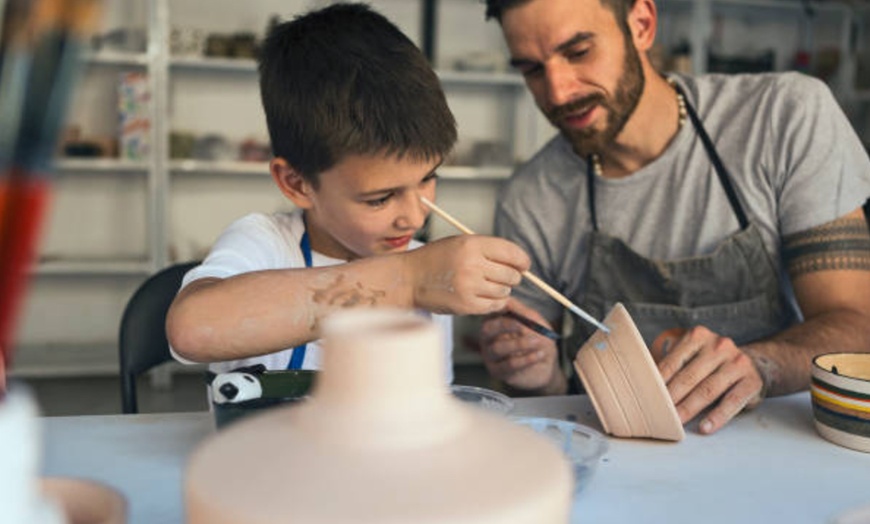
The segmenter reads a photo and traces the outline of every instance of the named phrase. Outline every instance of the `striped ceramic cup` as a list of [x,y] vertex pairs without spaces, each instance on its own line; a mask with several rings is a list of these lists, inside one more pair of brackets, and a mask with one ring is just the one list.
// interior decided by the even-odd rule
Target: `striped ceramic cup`
[[865,452],[870,452],[870,353],[833,353],[818,356],[813,361],[811,390],[813,410],[816,428],[823,437],[839,445]]

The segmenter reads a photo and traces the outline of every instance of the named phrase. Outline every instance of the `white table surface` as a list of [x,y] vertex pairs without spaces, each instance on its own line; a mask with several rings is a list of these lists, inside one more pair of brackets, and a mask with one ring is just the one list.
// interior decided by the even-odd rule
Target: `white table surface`
[[[575,498],[572,522],[617,523],[639,522],[686,523],[827,523],[847,510],[870,505],[870,454],[839,447],[821,438],[814,429],[809,394],[803,393],[769,400],[753,412],[743,414],[713,436],[700,436],[693,425],[688,425],[686,439],[678,443],[609,438],[609,449],[587,488]],[[102,481],[121,491],[129,499],[130,524],[169,524],[183,522],[182,477],[188,456],[198,443],[215,431],[211,414],[191,413],[68,417],[46,417],[42,419],[44,445],[43,474],[47,476],[70,476]],[[586,396],[517,399],[514,415],[571,419],[601,429]]]

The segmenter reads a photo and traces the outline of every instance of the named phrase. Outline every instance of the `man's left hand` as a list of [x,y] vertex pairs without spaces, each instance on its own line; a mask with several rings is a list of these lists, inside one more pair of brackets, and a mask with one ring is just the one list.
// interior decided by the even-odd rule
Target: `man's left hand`
[[737,347],[731,338],[721,336],[702,326],[698,326],[689,330],[673,343],[665,344],[664,351],[653,351],[658,367],[676,407],[681,420],[685,424],[707,408],[713,408],[700,420],[699,429],[702,434],[714,433],[744,409],[753,407],[762,401],[764,385],[763,379],[750,356]]

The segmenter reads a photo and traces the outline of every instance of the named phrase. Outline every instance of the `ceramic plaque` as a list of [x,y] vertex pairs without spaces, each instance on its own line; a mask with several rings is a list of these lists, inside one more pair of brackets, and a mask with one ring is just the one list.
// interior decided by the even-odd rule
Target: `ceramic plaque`
[[587,340],[577,353],[574,364],[605,431],[615,436],[649,438],[676,441],[682,440],[685,434],[683,427],[664,382],[640,333],[625,307],[618,302],[603,321],[610,330],[608,335],[599,329]]

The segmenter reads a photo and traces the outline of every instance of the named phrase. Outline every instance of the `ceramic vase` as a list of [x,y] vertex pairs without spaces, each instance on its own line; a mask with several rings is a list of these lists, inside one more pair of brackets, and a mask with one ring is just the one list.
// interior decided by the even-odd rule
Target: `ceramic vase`
[[324,322],[324,361],[310,399],[302,404],[280,408],[242,421],[208,439],[195,451],[188,466],[184,487],[188,523],[223,524],[281,522],[330,523],[432,523],[543,524],[569,521],[572,479],[570,465],[558,449],[541,436],[498,415],[464,404],[452,397],[446,384],[441,334],[431,321],[412,312],[375,309],[342,311]]

